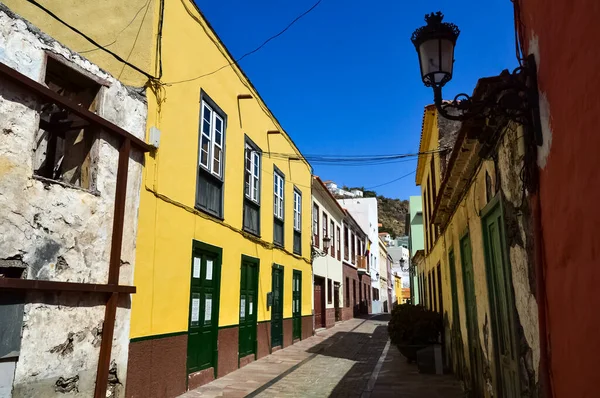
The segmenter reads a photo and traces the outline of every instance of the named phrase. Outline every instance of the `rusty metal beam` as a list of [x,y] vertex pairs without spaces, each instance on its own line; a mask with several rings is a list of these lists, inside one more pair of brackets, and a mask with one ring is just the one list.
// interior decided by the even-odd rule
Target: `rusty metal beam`
[[33,80],[8,66],[0,62],[0,75],[8,78],[17,84],[29,90],[44,99],[60,105],[87,121],[106,130],[131,141],[136,148],[145,152],[151,151],[152,147],[144,141],[140,139],[118,126],[85,108],[80,107],[74,102],[56,93],[37,81]]
[[[122,141],[119,153],[115,196],[113,226],[110,258],[108,280],[108,285],[118,285],[119,279],[120,266],[123,232],[129,159],[132,141],[127,138]],[[118,293],[114,292],[111,296],[108,301],[105,308],[105,314],[101,344],[97,372],[95,391],[95,398],[105,398],[106,394],[114,329],[118,299]]]
[[7,290],[22,290],[39,291],[62,292],[102,293],[113,293],[132,294],[136,292],[136,286],[118,285],[96,284],[38,280],[33,280],[10,278],[2,278],[0,281],[0,291]]

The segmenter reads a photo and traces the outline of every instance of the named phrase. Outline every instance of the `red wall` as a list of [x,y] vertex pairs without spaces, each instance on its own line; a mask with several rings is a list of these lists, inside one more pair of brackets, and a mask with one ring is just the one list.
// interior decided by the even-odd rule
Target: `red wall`
[[525,26],[525,46],[528,52],[534,52],[534,47],[528,48],[529,41],[534,35],[538,37],[539,51],[537,60],[539,69],[538,81],[540,91],[546,94],[549,104],[552,141],[546,167],[540,170],[540,195],[546,278],[550,374],[555,397],[599,397],[597,373],[600,362],[600,127],[600,0],[521,0],[521,19]]

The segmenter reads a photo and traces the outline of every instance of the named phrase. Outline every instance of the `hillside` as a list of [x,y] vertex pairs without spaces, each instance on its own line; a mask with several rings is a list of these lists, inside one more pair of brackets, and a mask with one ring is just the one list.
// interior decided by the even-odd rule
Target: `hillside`
[[409,200],[404,200],[387,198],[382,196],[377,196],[378,206],[378,214],[379,222],[383,225],[379,228],[379,232],[388,232],[392,237],[405,236],[408,232],[405,226],[409,205]]
[[[374,191],[364,190],[363,186],[355,189],[362,189],[364,197],[376,197],[378,204],[378,214],[379,222],[383,225],[379,228],[379,232],[388,232],[393,238],[409,234],[405,227],[407,215],[409,208],[409,200],[391,199],[378,194]],[[344,189],[350,190],[356,188],[350,188],[344,187]]]

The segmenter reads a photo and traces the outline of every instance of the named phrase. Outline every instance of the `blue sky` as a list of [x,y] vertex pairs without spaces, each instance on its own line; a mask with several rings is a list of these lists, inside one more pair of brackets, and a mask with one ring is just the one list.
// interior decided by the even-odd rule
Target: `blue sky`
[[[420,79],[416,52],[409,38],[414,29],[424,24],[425,13],[442,10],[446,21],[457,23],[461,31],[456,48],[453,80],[444,88],[444,98],[451,98],[459,92],[471,93],[478,78],[500,74],[503,69],[516,67],[512,5],[511,0],[422,0],[416,1],[384,0],[367,3],[350,0],[323,0],[321,4],[282,35],[269,43],[259,51],[242,60],[240,64],[276,116],[304,154],[319,154],[362,155],[412,153],[417,152],[424,106],[432,102],[432,90],[424,87]],[[217,1],[195,0],[234,56],[239,57],[282,29],[297,16],[314,4],[317,0],[221,0]],[[314,172],[324,180],[334,180],[340,185],[372,187],[405,175],[417,167],[415,161],[375,166],[346,167],[314,165]],[[420,192],[413,174],[401,180],[375,189],[380,194],[390,197],[405,199]]]

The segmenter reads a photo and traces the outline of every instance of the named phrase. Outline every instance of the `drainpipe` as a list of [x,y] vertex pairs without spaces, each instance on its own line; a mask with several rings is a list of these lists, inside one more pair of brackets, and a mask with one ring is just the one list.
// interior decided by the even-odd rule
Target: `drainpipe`
[[[541,207],[539,189],[529,197],[532,208],[534,240],[534,258],[536,277],[536,293],[538,304],[538,310],[540,357],[540,396],[545,397],[554,397],[553,392],[550,375],[549,360],[549,350],[547,322],[547,298],[544,267],[545,260],[541,217]],[[533,166],[537,169],[537,165]],[[537,171],[539,176],[539,168]]]

